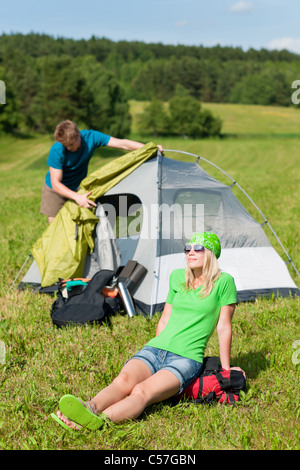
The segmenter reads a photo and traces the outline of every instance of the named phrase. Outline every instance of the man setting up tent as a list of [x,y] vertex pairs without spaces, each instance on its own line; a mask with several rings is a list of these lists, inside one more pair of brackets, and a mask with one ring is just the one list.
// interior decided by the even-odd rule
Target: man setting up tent
[[[96,148],[103,146],[132,151],[140,148],[145,144],[126,139],[121,139],[110,136],[94,130],[84,130],[80,131],[75,123],[69,120],[60,123],[56,128],[54,136],[56,141],[51,148],[47,162],[49,169],[45,179],[42,191],[41,204],[41,213],[47,215],[50,224],[58,212],[68,199],[74,200],[79,206],[89,208],[96,205],[93,201],[89,199],[90,192],[83,194],[76,193],[80,183],[87,176],[89,162]],[[159,144],[158,149],[163,150]]]

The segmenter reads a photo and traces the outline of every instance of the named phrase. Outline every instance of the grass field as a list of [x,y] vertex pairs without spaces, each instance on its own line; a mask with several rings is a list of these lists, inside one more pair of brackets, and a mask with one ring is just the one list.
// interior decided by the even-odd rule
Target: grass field
[[[268,136],[277,137],[282,136],[299,137],[299,129],[300,119],[299,110],[295,108],[269,106],[229,104],[209,103],[202,103],[202,109],[208,109],[214,114],[219,116],[223,120],[222,134],[241,137],[250,136],[258,136],[264,137]],[[144,111],[145,103],[132,100],[130,104],[131,113],[133,118],[132,128],[132,132],[137,132],[137,123],[138,115]]]
[[[260,299],[254,302],[239,305],[234,316],[233,331],[232,364],[241,366],[246,372],[248,380],[248,390],[237,407],[219,406],[198,406],[188,402],[181,402],[175,405],[168,402],[152,406],[137,420],[118,425],[105,425],[102,430],[94,433],[84,431],[72,435],[56,425],[48,415],[56,410],[59,399],[64,393],[72,393],[87,400],[112,380],[126,359],[154,335],[159,315],[150,320],[140,316],[128,319],[122,312],[103,325],[56,330],[52,327],[49,310],[54,298],[10,288],[32,245],[45,229],[47,222],[39,213],[40,193],[46,169],[46,157],[53,138],[46,136],[36,136],[20,139],[1,136],[0,141],[0,291],[1,295],[0,328],[0,448],[8,450],[64,449],[155,450],[204,450],[208,449],[229,450],[299,450],[299,436],[299,298]],[[204,140],[172,139],[167,138],[159,139],[164,148],[181,150],[197,154],[220,166],[242,186],[261,209],[279,236],[300,271],[300,172],[299,168],[300,124],[299,110],[291,109],[233,105],[203,104],[223,119],[224,138]],[[97,151],[89,166],[91,171],[113,158],[118,153],[105,149]],[[143,108],[140,103],[132,102],[133,124],[132,138],[139,138],[135,126],[137,113]],[[214,333],[207,350],[207,355],[218,355],[217,337]],[[215,168],[203,163],[203,168],[217,178],[229,182]],[[250,213],[255,214],[247,199],[241,197]],[[167,156],[182,159],[183,155],[167,152]],[[290,271],[296,283],[300,285],[299,279]]]

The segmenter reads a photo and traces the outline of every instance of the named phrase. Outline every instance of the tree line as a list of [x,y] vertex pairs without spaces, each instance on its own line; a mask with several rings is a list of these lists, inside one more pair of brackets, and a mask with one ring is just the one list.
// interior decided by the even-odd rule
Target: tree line
[[[6,106],[0,105],[0,129],[5,132],[14,132],[17,128],[38,132],[52,132],[58,121],[68,117],[82,125],[121,137],[129,134],[131,123],[128,100],[133,99],[150,102],[140,124],[142,131],[155,111],[157,123],[148,127],[152,133],[201,136],[219,134],[221,123],[209,113],[202,110],[200,102],[213,102],[291,106],[291,83],[300,76],[299,56],[287,51],[250,50],[246,52],[239,48],[217,46],[213,47],[153,44],[122,41],[116,42],[103,38],[92,37],[88,40],[76,40],[36,34],[12,34],[0,36],[0,79],[6,83]],[[184,122],[195,121],[183,129],[183,120],[179,120],[185,108],[190,109]],[[168,112],[162,105],[168,101]]]

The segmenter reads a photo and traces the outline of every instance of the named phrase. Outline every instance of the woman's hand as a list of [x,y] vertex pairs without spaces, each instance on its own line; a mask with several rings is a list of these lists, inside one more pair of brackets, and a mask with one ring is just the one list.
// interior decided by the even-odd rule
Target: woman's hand
[[246,375],[244,371],[239,367],[230,367],[230,370],[236,370],[243,373],[243,374],[246,380]]

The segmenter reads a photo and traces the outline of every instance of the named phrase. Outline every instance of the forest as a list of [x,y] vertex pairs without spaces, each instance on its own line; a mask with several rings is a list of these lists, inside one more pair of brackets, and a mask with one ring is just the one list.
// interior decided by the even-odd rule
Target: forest
[[292,82],[300,78],[300,56],[287,51],[251,50],[245,51],[235,47],[176,46],[153,43],[119,41],[115,42],[105,38],[92,37],[88,40],[75,40],[31,33],[27,35],[13,34],[0,36],[0,78],[6,85],[6,104],[0,106],[0,131],[7,133],[25,132],[51,133],[57,123],[67,117],[76,121],[79,125],[101,130],[117,137],[123,137],[130,133],[131,123],[128,101],[133,99],[150,103],[140,121],[140,130],[155,135],[185,135],[193,137],[203,137],[220,134],[222,125],[218,118],[203,110],[201,104],[207,102],[291,106]]

